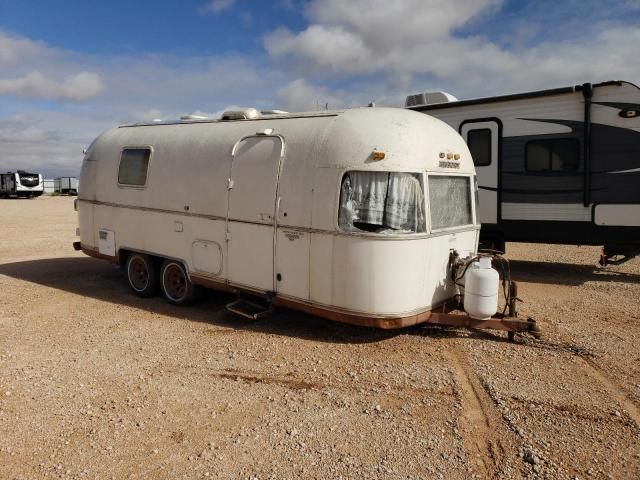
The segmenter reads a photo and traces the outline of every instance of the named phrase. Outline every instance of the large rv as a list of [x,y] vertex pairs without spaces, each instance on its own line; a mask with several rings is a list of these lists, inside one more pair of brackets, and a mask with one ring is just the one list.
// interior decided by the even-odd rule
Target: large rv
[[0,175],[0,197],[26,197],[30,198],[39,196],[43,194],[44,190],[43,175],[35,173],[30,173],[20,170],[16,172],[8,172]]
[[504,251],[504,241],[513,241],[605,246],[601,263],[611,261],[611,256],[620,255],[624,261],[640,252],[640,89],[625,81],[611,81],[606,83],[580,85],[526,93],[458,101],[442,91],[408,96],[405,107],[439,118],[457,130],[467,142],[473,157],[479,181],[479,212],[482,225],[481,243]]
[[122,125],[99,136],[88,149],[83,160],[77,204],[80,239],[74,246],[87,254],[123,265],[131,289],[140,296],[151,296],[159,289],[169,303],[184,304],[192,298],[194,285],[261,295],[272,303],[344,322],[390,329],[427,321],[431,311],[451,300],[458,292],[451,273],[453,251],[462,256],[475,255],[480,227],[476,220],[475,173],[469,150],[457,131],[435,118],[402,109],[362,108],[345,111],[262,115],[254,109],[228,112],[219,120],[204,119]]

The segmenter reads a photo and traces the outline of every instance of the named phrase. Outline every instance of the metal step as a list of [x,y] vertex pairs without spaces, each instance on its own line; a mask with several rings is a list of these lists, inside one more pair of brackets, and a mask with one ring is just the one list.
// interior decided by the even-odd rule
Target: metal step
[[263,302],[259,299],[251,300],[244,298],[240,298],[230,303],[225,306],[226,310],[249,319],[257,320],[267,316],[273,312],[273,308],[270,302]]

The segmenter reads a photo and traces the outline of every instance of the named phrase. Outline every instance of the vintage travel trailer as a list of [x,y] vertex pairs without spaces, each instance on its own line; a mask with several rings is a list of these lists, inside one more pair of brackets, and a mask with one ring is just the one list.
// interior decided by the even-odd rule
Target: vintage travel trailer
[[[264,299],[265,311],[274,306],[284,306],[342,322],[386,328],[400,327],[436,319],[450,301],[460,298],[455,271],[472,271],[480,279],[488,263],[476,261],[479,225],[476,220],[475,171],[468,148],[455,130],[435,118],[402,109],[363,108],[340,111],[262,114],[254,109],[226,112],[221,119],[191,119],[123,125],[106,132],[91,144],[83,160],[77,204],[80,240],[74,245],[89,255],[122,264],[133,292],[146,297],[160,290],[169,302],[180,305],[192,300],[195,285],[233,291]],[[474,318],[493,328],[531,330],[530,324],[498,323],[480,305],[480,297],[497,296],[497,280],[494,292],[486,295],[479,286]],[[262,311],[246,312],[262,304],[247,302],[246,297],[228,306],[230,310],[256,318]]]
[[43,175],[35,173],[29,173],[22,170],[14,172],[8,172],[0,175],[0,197],[16,197],[31,198],[39,196],[44,193]]
[[640,88],[628,82],[612,81],[598,84],[589,84],[509,95],[458,101],[442,91],[407,96],[406,107],[439,118],[457,130],[468,144],[474,160],[479,182],[479,216],[482,224],[481,243],[504,251],[504,241],[555,243],[604,246],[601,263],[611,262],[617,254],[623,262],[640,252]]

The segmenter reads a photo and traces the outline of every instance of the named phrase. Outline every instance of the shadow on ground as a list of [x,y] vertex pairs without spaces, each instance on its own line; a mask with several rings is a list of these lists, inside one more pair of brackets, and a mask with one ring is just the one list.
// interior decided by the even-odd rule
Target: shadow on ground
[[157,314],[224,327],[332,343],[372,343],[382,341],[407,332],[403,330],[385,331],[336,323],[291,310],[279,309],[272,315],[259,321],[244,319],[225,310],[225,305],[236,298],[232,294],[205,290],[195,305],[187,307],[177,307],[166,303],[161,297],[153,298],[139,298],[131,292],[123,274],[119,268],[105,262],[86,257],[64,257],[0,264],[0,275],[4,275],[17,279],[116,304],[139,308]]
[[528,261],[522,260],[510,260],[512,276],[513,280],[525,282],[561,285],[578,286],[588,282],[609,282],[636,283],[640,282],[640,275],[631,273],[620,272],[615,267],[611,267],[600,269],[594,265],[582,264],[547,262]]
[[[290,310],[280,309],[270,316],[260,321],[244,319],[225,310],[225,305],[236,298],[230,294],[206,290],[196,305],[188,307],[178,307],[165,303],[161,297],[145,299],[139,298],[130,291],[120,269],[110,264],[87,257],[65,257],[0,264],[0,274],[98,300],[142,309],[154,313],[223,327],[332,343],[373,343],[386,340],[402,334],[425,336],[432,338],[465,338],[471,340],[483,340],[506,341],[503,333],[455,328],[450,329],[434,326],[416,326],[404,329],[387,331],[341,324]],[[515,280],[531,282],[579,285],[587,281],[611,281],[640,282],[640,275],[601,271],[587,265],[561,264],[525,261],[511,261],[512,275]]]

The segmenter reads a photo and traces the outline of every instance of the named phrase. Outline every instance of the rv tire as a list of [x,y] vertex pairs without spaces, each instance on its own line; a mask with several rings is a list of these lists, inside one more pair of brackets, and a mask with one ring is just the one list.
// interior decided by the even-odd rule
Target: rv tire
[[131,289],[137,295],[141,297],[149,297],[153,296],[157,293],[159,280],[157,262],[153,257],[147,255],[136,253],[132,253],[127,257],[126,266],[127,279]]
[[160,273],[160,284],[163,295],[168,302],[175,305],[187,305],[193,302],[195,295],[195,287],[191,282],[182,263],[174,260],[165,260],[162,265]]

